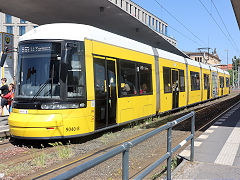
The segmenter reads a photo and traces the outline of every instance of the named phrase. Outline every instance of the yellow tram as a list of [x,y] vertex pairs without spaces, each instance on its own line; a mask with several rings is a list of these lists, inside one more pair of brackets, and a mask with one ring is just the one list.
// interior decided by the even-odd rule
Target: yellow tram
[[229,94],[229,73],[225,71],[209,66],[191,60],[150,46],[91,26],[78,24],[51,24],[41,26],[27,33],[20,38],[19,46],[18,65],[16,88],[13,110],[9,117],[10,132],[13,137],[24,139],[52,139],[76,137],[100,131],[164,112],[168,111]]

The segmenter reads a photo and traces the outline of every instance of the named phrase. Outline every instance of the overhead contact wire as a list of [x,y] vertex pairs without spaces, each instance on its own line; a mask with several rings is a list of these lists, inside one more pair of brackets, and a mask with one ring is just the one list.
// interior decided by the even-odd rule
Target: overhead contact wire
[[207,43],[204,42],[196,35],[185,25],[179,20],[171,13],[165,8],[164,9],[163,5],[161,5],[157,0],[153,0],[164,10],[174,19],[180,24],[189,32],[202,43],[203,43],[203,45]]
[[235,50],[236,50],[232,43],[229,39],[228,37],[217,22],[213,16],[209,11],[205,5],[203,4],[201,0],[198,0],[204,8],[215,23],[221,31],[226,38],[230,43]]
[[211,0],[211,1],[214,6],[214,7],[216,10],[225,28],[225,29],[227,32],[230,38],[238,51],[239,51],[238,47],[235,42],[228,30],[226,25],[223,20],[222,17],[219,12],[214,2],[212,1],[214,0]]

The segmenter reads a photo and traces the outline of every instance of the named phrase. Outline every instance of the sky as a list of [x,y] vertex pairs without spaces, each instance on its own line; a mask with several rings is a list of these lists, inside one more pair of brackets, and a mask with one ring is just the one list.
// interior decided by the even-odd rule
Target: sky
[[215,47],[217,53],[222,61],[221,64],[227,64],[227,51],[228,53],[228,63],[231,64],[233,56],[240,57],[240,32],[235,16],[230,0],[132,0],[132,1],[148,11],[161,19],[168,24],[168,35],[174,37],[177,41],[177,46],[180,50],[190,52],[198,52],[198,48],[207,47],[213,48],[210,51],[211,53]]

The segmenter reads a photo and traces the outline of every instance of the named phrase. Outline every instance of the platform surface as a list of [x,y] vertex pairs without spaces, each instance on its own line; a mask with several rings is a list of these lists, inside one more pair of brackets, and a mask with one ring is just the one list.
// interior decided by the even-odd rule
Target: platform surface
[[8,118],[8,116],[0,116],[0,138],[4,136],[9,133]]
[[[239,149],[240,141],[240,103],[224,114],[208,129],[200,136],[195,139],[194,152],[194,163],[186,160],[173,172],[172,178],[175,179],[240,179],[240,147]],[[190,152],[190,147],[188,147],[179,155],[189,160]]]

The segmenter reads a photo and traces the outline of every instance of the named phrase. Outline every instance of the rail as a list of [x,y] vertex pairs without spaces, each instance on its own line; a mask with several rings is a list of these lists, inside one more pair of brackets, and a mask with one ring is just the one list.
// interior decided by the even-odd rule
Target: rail
[[[52,178],[52,180],[61,180],[68,179],[72,178],[97,165],[121,153],[123,154],[122,159],[122,179],[125,180],[129,179],[129,153],[130,149],[140,143],[161,132],[167,129],[167,150],[166,154],[162,156],[162,157],[147,168],[140,174],[133,179],[142,179],[158,166],[166,160],[167,160],[167,179],[171,179],[171,166],[172,154],[180,148],[187,143],[187,141],[191,140],[191,148],[190,161],[194,161],[194,144],[195,122],[195,113],[193,110],[192,112],[174,121],[170,122],[165,125],[158,128],[134,140],[127,142],[100,156],[96,158],[82,164],[64,173]],[[178,124],[188,119],[191,118],[191,134],[184,140],[179,144],[176,147],[172,148],[172,128]]]

